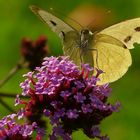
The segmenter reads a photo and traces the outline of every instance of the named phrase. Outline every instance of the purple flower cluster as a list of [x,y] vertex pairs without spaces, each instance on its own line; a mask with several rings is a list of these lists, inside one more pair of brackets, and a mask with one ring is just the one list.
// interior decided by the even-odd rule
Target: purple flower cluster
[[[25,123],[23,124],[19,124],[18,125],[17,120],[16,118],[20,119],[21,115],[22,117],[21,112],[19,112],[18,116],[17,114],[13,114],[6,116],[2,119],[0,121],[0,140],[31,140],[32,138],[31,136],[33,132],[37,128],[36,123],[29,124]],[[40,140],[39,136],[40,138],[39,134],[36,138],[36,140]]]
[[[77,66],[71,61],[66,57],[51,57],[49,58],[45,58],[43,64],[42,62],[42,67],[37,67],[34,72],[30,72],[23,76],[28,78],[20,85],[23,91],[22,94],[24,96],[28,96],[30,100],[26,101],[21,100],[17,95],[16,104],[25,104],[24,111],[24,115],[29,118],[37,118],[41,118],[41,115],[45,115],[46,117],[50,118],[52,126],[52,132],[50,135],[50,140],[55,140],[59,137],[61,137],[65,140],[71,140],[71,135],[74,130],[82,129],[87,136],[91,138],[98,138],[101,140],[108,140],[107,136],[101,136],[100,131],[98,126],[103,119],[112,114],[113,112],[118,110],[119,104],[113,105],[107,102],[107,100],[111,90],[107,84],[103,85],[98,85],[99,78],[98,77],[103,71],[93,68],[89,67],[90,66],[86,64],[82,66],[82,70],[79,70]],[[90,76],[91,71],[92,72],[98,73],[94,76]],[[36,119],[38,125],[40,125],[38,121],[40,119]]]

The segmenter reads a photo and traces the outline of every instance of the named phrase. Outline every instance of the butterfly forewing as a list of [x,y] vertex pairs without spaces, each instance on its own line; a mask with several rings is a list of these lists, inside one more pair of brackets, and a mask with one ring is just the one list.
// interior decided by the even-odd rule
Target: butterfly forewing
[[35,6],[30,6],[30,8],[33,12],[34,13],[43,21],[49,26],[52,30],[53,31],[61,37],[62,40],[65,35],[65,33],[70,32],[68,31],[73,31],[74,29],[62,20],[61,19],[57,17],[53,14],[44,10],[42,10],[42,9]]
[[79,47],[80,43],[79,40],[80,42],[80,37],[78,32],[72,27],[59,18],[57,17],[53,14],[52,13],[45,10],[42,10],[42,9],[35,6],[30,6],[30,9],[42,20],[57,34],[58,34],[61,39],[62,39],[63,45],[64,54],[67,56],[69,56],[71,60],[72,60],[79,66],[81,65],[81,61],[80,59],[81,55],[81,51]]
[[127,20],[122,22],[109,27],[101,31],[99,34],[103,34],[111,36],[119,40],[129,49],[135,48],[134,47],[133,45],[136,41],[136,43],[140,43],[140,18],[134,18],[136,19]]
[[96,34],[94,38],[94,44],[96,44],[96,42],[102,42],[111,44],[116,45],[119,47],[122,47],[126,49],[128,47],[124,46],[126,45],[124,44],[119,40],[109,35],[98,33],[100,34]]

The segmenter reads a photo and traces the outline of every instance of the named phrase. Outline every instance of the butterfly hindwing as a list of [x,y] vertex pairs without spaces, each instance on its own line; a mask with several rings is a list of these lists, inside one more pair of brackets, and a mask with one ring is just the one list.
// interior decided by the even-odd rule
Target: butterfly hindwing
[[[96,63],[96,56],[95,52],[93,52],[94,62],[94,66],[96,67],[98,66],[102,71],[103,69],[104,73],[100,75],[100,80],[99,84],[102,84],[115,81],[120,78],[125,74],[132,62],[131,61],[131,55],[128,49],[124,49],[124,48],[114,44],[112,44],[101,42],[97,42],[94,47],[97,49],[98,53],[98,58]],[[98,65],[97,63],[98,61]]]
[[64,55],[69,56],[71,60],[72,60],[79,66],[81,65],[81,61],[80,59],[81,55],[81,51],[79,47],[80,44],[80,40],[78,32],[72,31],[66,33],[64,38],[63,41],[63,47]]

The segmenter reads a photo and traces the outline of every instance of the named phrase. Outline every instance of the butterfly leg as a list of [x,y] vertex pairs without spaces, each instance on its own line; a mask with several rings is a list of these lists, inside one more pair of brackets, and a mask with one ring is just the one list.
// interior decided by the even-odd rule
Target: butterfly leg
[[88,48],[89,51],[95,51],[96,53],[96,60],[97,68],[100,69],[98,65],[98,50],[95,48],[90,49],[92,48]]
[[82,55],[83,53],[81,49],[80,51],[80,55],[81,67],[82,67],[83,60],[82,59]]

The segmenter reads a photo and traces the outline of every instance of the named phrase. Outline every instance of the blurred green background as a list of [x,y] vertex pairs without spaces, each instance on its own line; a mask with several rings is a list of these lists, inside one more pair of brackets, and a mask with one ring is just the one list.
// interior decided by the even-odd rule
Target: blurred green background
[[[42,0],[38,1],[32,0],[26,0],[22,1],[16,0],[12,0],[4,1],[0,0],[0,6],[1,10],[0,15],[0,79],[3,79],[7,74],[11,68],[15,65],[20,58],[20,42],[23,37],[28,37],[34,39],[43,34],[47,36],[48,40],[48,45],[53,55],[57,55],[62,54],[62,47],[60,41],[57,36],[53,33],[43,24],[40,21],[29,9],[29,5],[36,5],[45,9],[52,7],[56,10],[67,15],[78,6],[86,3],[96,6],[96,5],[101,6],[111,11],[113,15],[112,22],[116,23],[117,22],[131,18],[140,17],[140,0],[68,0],[49,0]],[[102,122],[101,127],[103,133],[108,134],[111,140],[139,140],[140,138],[140,84],[140,46],[137,45],[135,49],[131,50],[131,52],[133,59],[133,64],[125,76],[116,82],[112,83],[111,86],[113,90],[110,100],[112,103],[116,101],[120,101],[122,105],[121,109],[119,113],[114,113],[113,115]],[[19,84],[22,80],[23,82],[22,74],[29,71],[24,69],[17,73],[10,81],[0,88],[0,93],[20,93],[21,91]],[[73,136],[75,140],[79,139],[83,140],[87,140],[89,139],[80,132],[76,132]],[[0,104],[0,118],[5,115],[10,113]],[[13,99],[5,98],[2,99],[12,107],[14,102]]]

